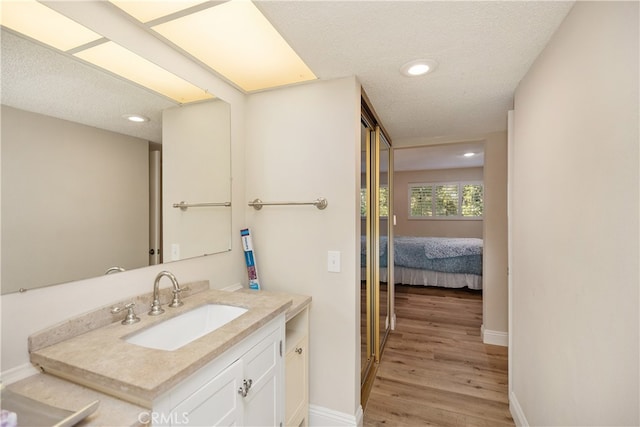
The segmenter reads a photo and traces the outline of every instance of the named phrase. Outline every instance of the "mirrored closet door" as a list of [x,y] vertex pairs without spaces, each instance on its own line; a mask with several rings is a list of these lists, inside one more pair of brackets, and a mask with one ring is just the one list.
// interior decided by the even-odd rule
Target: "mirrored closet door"
[[372,250],[373,224],[371,212],[371,171],[372,167],[371,156],[371,142],[376,134],[364,116],[361,121],[361,182],[360,193],[361,235],[361,311],[361,380],[363,385],[371,370],[375,358],[374,343],[373,297],[372,286],[373,278],[371,274],[373,266]]
[[378,161],[377,174],[377,191],[376,195],[378,199],[375,203],[377,210],[376,220],[378,224],[377,234],[379,243],[379,276],[377,281],[379,294],[377,305],[378,309],[378,340],[379,354],[376,360],[380,358],[386,339],[391,327],[391,303],[392,293],[388,290],[394,286],[390,278],[393,273],[393,263],[388,261],[394,259],[390,255],[389,237],[392,233],[392,218],[390,214],[392,201],[390,197],[392,187],[391,182],[392,168],[390,144],[378,126],[376,130]]
[[392,157],[391,144],[367,102],[363,99],[361,134],[361,154],[362,158],[361,179],[361,240],[361,366],[362,403],[364,407],[378,364],[381,358],[387,336],[391,328],[393,293],[393,286],[389,286],[393,273],[392,221]]

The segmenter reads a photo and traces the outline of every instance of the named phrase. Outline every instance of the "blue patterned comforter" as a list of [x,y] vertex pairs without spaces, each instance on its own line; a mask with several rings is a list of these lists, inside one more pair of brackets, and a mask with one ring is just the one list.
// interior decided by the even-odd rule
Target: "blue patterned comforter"
[[[430,270],[449,273],[460,273],[482,275],[482,264],[483,240],[478,238],[450,238],[428,237],[412,237],[396,236],[394,240],[394,266]],[[387,237],[383,235],[380,239],[380,267],[387,267]],[[361,240],[361,257],[362,265],[366,266],[366,244],[364,236]]]

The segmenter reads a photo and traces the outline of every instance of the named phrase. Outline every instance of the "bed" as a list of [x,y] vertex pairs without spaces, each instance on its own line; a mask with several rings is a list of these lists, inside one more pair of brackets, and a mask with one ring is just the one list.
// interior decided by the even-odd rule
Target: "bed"
[[[483,240],[478,238],[452,238],[395,236],[394,241],[394,283],[399,284],[456,288],[482,289],[482,264]],[[387,236],[382,236],[380,242],[380,257],[381,277],[386,277],[387,257]],[[366,241],[362,238],[362,260],[366,262]]]

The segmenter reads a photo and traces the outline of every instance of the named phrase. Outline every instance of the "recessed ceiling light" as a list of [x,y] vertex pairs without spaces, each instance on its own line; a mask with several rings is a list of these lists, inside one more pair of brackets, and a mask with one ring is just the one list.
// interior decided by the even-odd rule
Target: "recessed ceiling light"
[[147,117],[142,115],[136,114],[126,114],[122,116],[122,117],[132,122],[140,123],[149,121],[151,120]]
[[423,75],[434,71],[437,66],[437,62],[432,60],[428,60],[420,59],[421,60],[416,60],[405,63],[400,69],[401,73],[407,76],[411,77]]
[[468,152],[464,154],[464,157],[471,157],[475,156],[475,153],[471,152]]

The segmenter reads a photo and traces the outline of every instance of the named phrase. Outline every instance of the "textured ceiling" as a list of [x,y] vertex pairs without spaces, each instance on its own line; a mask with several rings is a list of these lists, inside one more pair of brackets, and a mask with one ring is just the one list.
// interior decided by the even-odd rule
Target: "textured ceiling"
[[[329,79],[354,75],[358,77],[395,146],[412,145],[417,142],[447,136],[474,136],[506,129],[506,113],[512,108],[514,92],[519,82],[568,12],[574,2],[536,1],[459,2],[455,1],[262,1],[257,5],[320,79]],[[419,58],[436,60],[439,64],[434,72],[421,77],[407,78],[398,71],[405,62]]]
[[[1,33],[1,103],[17,108],[145,139],[154,142],[161,142],[162,124],[162,110],[177,105],[176,103],[134,84],[89,65],[75,60],[67,55],[23,38],[3,29]],[[151,119],[148,123],[132,123],[122,118],[123,114],[143,114]]]
[[[484,164],[484,142],[473,142],[440,145],[419,147],[401,148],[394,150],[394,171],[410,171],[440,169],[476,167],[482,167]],[[464,153],[474,153],[473,157],[465,157]]]
[[[407,147],[453,140],[475,141],[486,133],[506,129],[506,112],[512,108],[514,92],[519,82],[569,10],[573,2],[543,1],[471,1],[257,1],[257,6],[321,80],[357,75],[396,148]],[[90,66],[74,61],[65,55],[32,43],[2,30],[2,102],[12,106],[148,139],[157,142],[161,141],[161,110],[176,105],[163,97]],[[434,59],[440,64],[432,74],[413,78],[404,77],[399,71],[400,65],[417,58]],[[125,122],[120,116],[134,111],[150,117],[152,121],[141,126]]]

